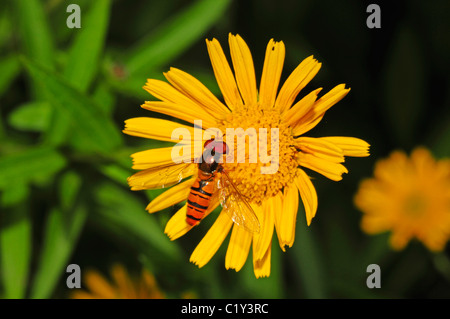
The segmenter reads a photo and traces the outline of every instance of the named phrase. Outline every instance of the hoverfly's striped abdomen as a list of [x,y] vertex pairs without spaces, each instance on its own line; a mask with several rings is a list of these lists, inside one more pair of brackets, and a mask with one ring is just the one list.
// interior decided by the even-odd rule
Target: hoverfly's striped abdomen
[[197,225],[200,222],[209,206],[211,201],[211,197],[214,191],[214,184],[213,180],[204,180],[197,178],[191,188],[187,201],[187,212],[186,219],[187,223],[193,226]]

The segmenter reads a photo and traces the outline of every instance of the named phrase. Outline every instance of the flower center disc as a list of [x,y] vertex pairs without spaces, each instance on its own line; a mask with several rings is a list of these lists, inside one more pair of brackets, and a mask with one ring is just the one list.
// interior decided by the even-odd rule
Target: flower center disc
[[424,214],[427,207],[427,203],[425,199],[421,194],[414,193],[407,197],[404,205],[404,209],[408,216],[415,218],[419,218],[420,217]]
[[[264,199],[274,196],[287,185],[292,182],[296,174],[297,163],[295,159],[297,152],[293,146],[293,139],[290,128],[287,124],[281,122],[279,111],[275,108],[263,108],[258,105],[253,106],[245,106],[232,112],[218,127],[227,134],[224,138],[231,150],[224,163],[224,168],[242,195],[251,203],[261,204]],[[234,143],[228,142],[234,138]]]

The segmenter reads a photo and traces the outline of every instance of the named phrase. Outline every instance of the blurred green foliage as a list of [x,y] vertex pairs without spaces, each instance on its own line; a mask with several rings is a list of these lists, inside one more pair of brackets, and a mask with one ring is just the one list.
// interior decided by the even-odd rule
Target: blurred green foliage
[[[170,297],[190,291],[203,298],[309,298],[450,297],[450,265],[448,249],[440,254],[432,254],[416,242],[401,252],[390,251],[385,235],[369,237],[359,230],[360,213],[353,207],[352,198],[360,179],[371,176],[374,162],[397,147],[409,151],[416,145],[426,145],[439,157],[450,156],[450,41],[449,2],[442,0],[426,4],[420,1],[398,1],[382,7],[382,29],[367,29],[366,24],[368,2],[294,1],[172,0],[168,1],[82,0],[7,0],[0,4],[0,298],[66,298],[68,293],[65,283],[67,264],[74,263],[107,271],[113,262],[120,261],[132,270],[147,267],[153,272],[163,291]],[[138,108],[144,101],[152,98],[142,88],[147,78],[162,78],[162,72],[175,65],[198,78],[216,94],[220,94],[210,66],[204,39],[217,37],[226,50],[228,32],[242,34],[254,54],[257,76],[261,75],[265,47],[269,39],[283,40],[286,46],[285,78],[302,59],[313,53],[323,64],[322,70],[307,88],[323,86],[326,90],[343,81],[352,88],[350,95],[328,112],[321,124],[309,136],[345,135],[363,138],[372,144],[371,158],[348,160],[349,174],[338,184],[320,177],[313,180],[319,196],[319,211],[311,226],[307,227],[300,206],[295,245],[284,254],[274,239],[272,253],[272,274],[268,279],[254,279],[251,258],[239,273],[223,268],[227,240],[213,259],[201,271],[189,262],[189,255],[213,221],[205,220],[199,228],[173,243],[163,233],[165,224],[177,206],[150,216],[144,208],[161,190],[131,193],[125,179],[132,174],[130,153],[161,146],[165,143],[124,136],[121,132],[125,119],[137,116],[161,116]],[[382,289],[368,289],[366,267],[374,262],[382,268]],[[77,3],[81,9],[82,28],[70,30],[66,25],[68,3]]]

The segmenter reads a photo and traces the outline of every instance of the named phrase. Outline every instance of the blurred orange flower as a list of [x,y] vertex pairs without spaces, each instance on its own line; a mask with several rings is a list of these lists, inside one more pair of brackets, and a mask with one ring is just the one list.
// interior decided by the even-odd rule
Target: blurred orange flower
[[369,234],[375,234],[391,230],[390,245],[397,250],[403,249],[413,238],[420,240],[430,251],[442,251],[450,237],[450,160],[446,159],[440,160],[435,160],[427,149],[420,147],[414,150],[409,158],[403,151],[394,151],[387,159],[379,160],[375,166],[374,177],[363,181],[355,197],[355,204],[364,213],[360,224],[363,231]]
[[115,264],[111,269],[111,273],[112,281],[108,281],[104,276],[97,271],[92,269],[87,271],[83,279],[87,290],[78,289],[71,294],[71,299],[161,299],[166,297],[164,295],[159,289],[155,280],[154,276],[145,269],[143,269],[140,278],[132,278],[128,273],[123,266],[119,264]]

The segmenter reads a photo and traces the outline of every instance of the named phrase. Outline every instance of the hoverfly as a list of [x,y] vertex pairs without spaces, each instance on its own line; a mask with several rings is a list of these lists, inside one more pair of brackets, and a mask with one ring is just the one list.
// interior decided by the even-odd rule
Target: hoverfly
[[[189,225],[194,226],[200,223],[211,203],[217,198],[225,211],[236,224],[243,227],[250,232],[259,232],[260,226],[257,216],[242,194],[238,190],[232,181],[221,163],[220,159],[228,153],[228,147],[226,143],[222,141],[217,141],[213,138],[204,142],[204,150],[200,161],[196,161],[198,166],[198,173],[196,178],[190,189],[187,199],[187,206],[186,221]],[[161,180],[158,184],[162,188],[178,183],[185,177],[192,174],[192,167],[190,162],[185,164],[179,164],[181,169],[175,170],[169,168],[161,172]]]

